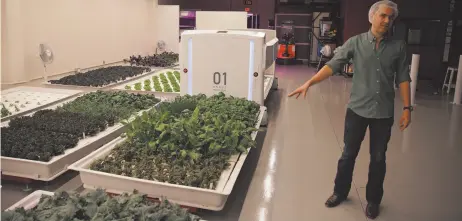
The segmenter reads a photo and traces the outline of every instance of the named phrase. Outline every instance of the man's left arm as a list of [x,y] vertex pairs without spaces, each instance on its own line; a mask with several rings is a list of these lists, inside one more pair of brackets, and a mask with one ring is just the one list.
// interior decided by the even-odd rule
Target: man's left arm
[[[398,62],[396,76],[396,82],[399,86],[400,94],[405,108],[411,106],[410,85],[411,80],[410,75],[406,45],[403,43],[400,48],[400,55],[398,59]],[[400,129],[402,130],[406,129],[409,125],[411,121],[411,109],[407,109],[403,111],[402,116],[400,120]]]

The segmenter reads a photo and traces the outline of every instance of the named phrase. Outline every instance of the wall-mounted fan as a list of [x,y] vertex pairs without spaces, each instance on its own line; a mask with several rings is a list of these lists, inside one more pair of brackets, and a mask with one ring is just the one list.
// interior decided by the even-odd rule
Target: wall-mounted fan
[[157,42],[156,54],[158,54],[162,53],[166,51],[166,45],[165,41],[161,40]]
[[53,51],[52,50],[48,45],[44,44],[40,44],[39,47],[39,54],[41,59],[44,66],[44,76],[45,82],[47,79],[47,68],[46,70],[47,65],[52,63],[54,59]]

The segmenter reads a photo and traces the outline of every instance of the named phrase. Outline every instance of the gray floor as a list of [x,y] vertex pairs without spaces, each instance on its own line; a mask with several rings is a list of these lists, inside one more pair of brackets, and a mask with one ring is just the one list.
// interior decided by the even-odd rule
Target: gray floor
[[[326,209],[323,204],[332,191],[337,161],[341,152],[345,111],[352,80],[341,77],[334,77],[310,89],[306,99],[297,100],[285,97],[287,94],[313,75],[315,71],[302,67],[283,67],[277,69],[280,82],[279,100],[275,102],[271,116],[271,120],[256,169],[247,194],[239,220],[245,221],[254,220],[262,221],[297,220],[367,220],[363,211],[366,203],[365,196],[369,158],[368,146],[369,136],[365,138],[356,165],[354,177],[354,184],[349,196],[349,201],[336,208]],[[445,98],[438,95],[431,97],[423,94],[416,99],[418,105],[413,115],[412,124],[405,132],[400,132],[396,125],[400,117],[402,105],[398,95],[396,101],[396,122],[389,145],[387,156],[388,169],[385,184],[385,192],[381,215],[377,220],[435,221],[433,220],[456,221],[462,220],[462,205],[459,200],[462,196],[462,176],[460,171],[462,167],[462,107],[453,107]]]
[[[341,152],[345,111],[352,80],[341,77],[334,77],[310,89],[306,99],[287,99],[287,94],[313,75],[315,71],[304,66],[290,66],[278,68],[279,90],[272,93],[267,102],[269,117],[269,124],[266,132],[260,133],[257,139],[259,143],[258,147],[250,152],[234,189],[223,211],[217,212],[199,211],[200,215],[211,221],[262,221],[305,220],[328,221],[332,220],[353,221],[367,220],[363,211],[365,204],[365,187],[369,160],[368,149],[369,138],[366,136],[356,164],[353,187],[348,201],[336,208],[328,209],[324,207],[324,202],[332,191],[337,161]],[[462,221],[462,204],[457,200],[462,198],[462,132],[462,107],[455,107],[449,103],[448,99],[439,95],[430,96],[422,92],[417,98],[417,106],[412,119],[412,125],[403,133],[395,125],[387,154],[388,164],[384,198],[380,217],[376,220],[405,221]],[[79,188],[80,184],[78,173],[67,173],[57,181],[48,184],[42,183],[32,184],[33,189],[46,189],[52,191],[57,189],[72,190]],[[23,186],[8,182],[2,182],[2,210],[27,195],[21,191]],[[397,95],[396,108],[396,125],[400,116],[402,105]]]

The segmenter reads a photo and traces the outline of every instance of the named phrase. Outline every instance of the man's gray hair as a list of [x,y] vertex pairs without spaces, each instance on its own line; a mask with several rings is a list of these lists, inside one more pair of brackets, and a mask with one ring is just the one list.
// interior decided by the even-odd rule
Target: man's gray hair
[[373,17],[377,12],[379,9],[381,5],[385,5],[390,8],[392,8],[394,12],[393,15],[393,21],[398,15],[398,8],[397,4],[391,1],[387,0],[381,0],[383,1],[379,1],[372,5],[369,11],[369,15],[368,13],[369,18],[369,22],[372,23]]

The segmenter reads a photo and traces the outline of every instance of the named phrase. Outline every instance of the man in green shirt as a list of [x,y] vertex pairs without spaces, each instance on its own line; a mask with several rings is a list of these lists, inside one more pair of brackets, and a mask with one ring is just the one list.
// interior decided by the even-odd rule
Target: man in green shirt
[[403,102],[405,106],[400,121],[400,129],[404,130],[410,124],[412,107],[410,105],[410,81],[408,61],[406,53],[406,46],[404,42],[390,39],[386,36],[393,21],[398,15],[397,5],[390,1],[379,1],[372,6],[369,12],[369,20],[372,25],[369,31],[348,39],[331,60],[313,77],[300,87],[291,93],[289,97],[296,95],[297,99],[303,93],[305,97],[309,87],[326,79],[334,73],[340,72],[342,68],[349,60],[353,58],[354,72],[351,93],[345,119],[344,142],[344,150],[338,162],[338,168],[335,183],[334,192],[325,203],[327,207],[335,207],[347,198],[351,187],[353,171],[356,158],[368,126],[370,131],[370,162],[366,196],[368,203],[365,214],[372,219],[376,218],[379,213],[379,207],[383,194],[383,184],[386,171],[386,152],[391,133],[391,129],[394,122],[394,100],[395,96],[394,83],[398,84]]

